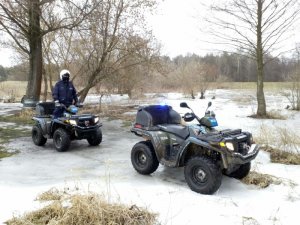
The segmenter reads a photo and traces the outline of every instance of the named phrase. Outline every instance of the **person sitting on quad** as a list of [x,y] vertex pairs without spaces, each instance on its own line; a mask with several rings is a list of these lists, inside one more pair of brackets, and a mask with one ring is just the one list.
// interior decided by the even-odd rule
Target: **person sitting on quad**
[[78,99],[76,90],[74,86],[70,80],[70,72],[65,69],[60,72],[60,81],[57,82],[54,87],[52,95],[55,103],[55,109],[53,113],[54,118],[62,117],[64,112],[64,108],[59,104],[63,104],[67,108],[71,105],[75,105],[78,103]]

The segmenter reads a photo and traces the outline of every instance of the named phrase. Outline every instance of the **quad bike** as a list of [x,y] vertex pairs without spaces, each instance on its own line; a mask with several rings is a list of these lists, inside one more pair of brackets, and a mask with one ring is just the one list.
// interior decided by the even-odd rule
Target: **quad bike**
[[251,162],[257,155],[259,151],[259,146],[254,144],[251,133],[242,131],[241,129],[219,131],[214,128],[218,125],[214,112],[208,110],[212,103],[209,104],[204,117],[200,118],[191,110],[187,104],[183,102],[179,105],[184,108],[188,108],[192,111],[183,116],[184,121],[189,122],[196,119],[198,123],[189,125],[182,125],[180,114],[173,110],[171,106],[152,105],[148,106],[140,107],[137,112],[136,121],[130,131],[136,135],[146,139],[134,145],[131,152],[131,162],[136,171],[141,174],[151,174],[158,168],[159,163],[169,167],[184,167],[184,171],[185,179],[188,185],[193,191],[204,194],[212,194],[218,190],[222,181],[222,173],[234,178],[241,179],[249,173],[251,166]]
[[[56,150],[60,152],[68,150],[71,140],[76,140],[87,139],[88,143],[93,146],[96,146],[100,144],[102,140],[102,135],[101,128],[99,128],[103,125],[99,122],[99,117],[94,115],[89,114],[75,115],[78,111],[77,107],[73,105],[67,108],[62,104],[58,106],[55,106],[55,103],[51,102],[43,102],[37,104],[36,109],[37,115],[33,117],[35,124],[32,129],[32,139],[35,145],[39,146],[43,146],[47,141],[47,139],[53,138],[53,142]],[[56,107],[60,107],[64,108],[64,112],[63,117],[58,118],[54,118],[52,115],[55,108]]]

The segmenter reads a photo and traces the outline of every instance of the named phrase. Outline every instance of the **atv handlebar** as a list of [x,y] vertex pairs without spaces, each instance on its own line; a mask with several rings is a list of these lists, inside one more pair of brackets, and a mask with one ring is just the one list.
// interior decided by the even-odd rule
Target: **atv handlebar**
[[[200,125],[200,119],[194,112],[187,104],[186,102],[182,102],[181,104],[180,102],[180,107],[185,108],[187,108],[191,110],[193,115],[197,120],[199,123]],[[211,102],[209,102],[210,104],[211,106]]]

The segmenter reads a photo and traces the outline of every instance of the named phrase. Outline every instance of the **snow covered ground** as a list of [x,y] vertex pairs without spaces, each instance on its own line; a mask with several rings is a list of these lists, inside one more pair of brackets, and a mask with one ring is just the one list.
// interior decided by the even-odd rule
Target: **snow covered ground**
[[[252,165],[252,170],[285,179],[281,185],[271,185],[265,189],[259,189],[254,186],[248,186],[235,179],[224,177],[221,187],[214,195],[208,196],[195,193],[191,191],[184,181],[183,168],[172,169],[160,166],[157,171],[150,176],[142,176],[135,172],[131,165],[130,158],[130,151],[133,145],[141,139],[128,132],[129,128],[123,127],[120,121],[109,121],[103,120],[103,141],[99,147],[89,147],[86,141],[76,141],[72,143],[70,152],[60,153],[55,151],[51,140],[43,147],[34,146],[30,137],[21,138],[9,143],[8,148],[19,150],[20,153],[12,157],[1,159],[0,164],[0,224],[12,217],[39,207],[38,203],[34,200],[37,195],[54,187],[61,189],[78,189],[82,192],[92,191],[104,194],[109,200],[146,207],[150,210],[159,214],[159,221],[164,225],[229,224],[261,224],[265,225],[284,224],[289,225],[298,224],[298,214],[300,207],[300,166],[292,166],[270,163],[269,154],[261,151]],[[247,117],[254,113],[256,108],[255,93],[250,91],[217,90],[208,94],[205,100],[190,100],[177,93],[159,94],[161,95],[148,94],[151,102],[171,104],[180,114],[187,111],[179,107],[180,102],[185,101],[200,115],[204,114],[208,101],[212,101],[213,105],[211,109],[215,111],[220,128],[240,128],[254,133],[258,132],[262,124],[272,128],[285,127],[292,129],[300,135],[300,113],[289,111],[284,109],[288,102],[279,94],[267,92],[266,96],[268,107],[268,111],[280,109],[280,113],[286,115],[287,120],[258,120]],[[126,97],[111,97],[110,102],[123,104],[129,101]],[[92,96],[90,100],[97,102],[97,96]],[[215,96],[214,100],[210,99]]]
[[18,111],[22,109],[22,104],[20,103],[0,103],[0,115],[8,115],[14,112]]

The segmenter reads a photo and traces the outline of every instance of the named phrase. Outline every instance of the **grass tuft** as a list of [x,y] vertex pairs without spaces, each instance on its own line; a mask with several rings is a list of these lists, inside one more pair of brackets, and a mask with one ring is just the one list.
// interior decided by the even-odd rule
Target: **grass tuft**
[[266,116],[262,116],[255,114],[249,116],[250,118],[261,119],[266,119],[281,120],[286,120],[287,118],[287,117],[281,114],[279,114],[281,113],[275,110],[273,110],[266,113],[268,114]]
[[271,162],[284,164],[291,165],[300,165],[300,151],[299,153],[300,145],[300,136],[294,132],[286,128],[278,127],[273,128],[273,127],[262,125],[260,128],[260,132],[258,132],[257,136],[254,138],[257,143],[261,145],[262,149],[270,153]]
[[38,201],[46,201],[61,200],[63,197],[63,193],[59,192],[59,190],[55,188],[51,188],[51,189],[39,195],[36,199]]
[[[150,225],[157,224],[156,215],[134,205],[129,207],[121,204],[111,204],[104,200],[100,195],[95,194],[81,195],[78,194],[69,196],[64,195],[58,200],[54,200],[48,205],[38,210],[26,214],[20,217],[15,217],[6,222],[7,225],[20,225],[35,224],[44,225],[48,224],[71,225],[75,225],[82,224],[80,225],[111,224],[136,225]],[[52,196],[53,190],[42,196]],[[55,189],[53,193],[56,193]]]
[[16,153],[9,152],[3,149],[5,148],[2,146],[0,146],[0,160],[2,158],[9,157],[15,154]]
[[270,153],[271,162],[275,163],[279,163],[289,165],[300,165],[300,154],[298,153],[284,151],[270,147],[271,146],[264,146],[261,148],[265,151]]
[[278,178],[277,177],[266,174],[262,174],[254,171],[251,171],[246,177],[241,180],[244,183],[249,185],[253,185],[257,186],[261,188],[265,188],[269,186],[270,184],[274,184],[278,185],[281,184],[282,181]]
[[32,118],[35,113],[36,112],[32,109],[24,109],[20,111],[13,115],[5,116],[0,116],[0,121],[3,122],[11,122],[24,125],[32,125],[34,123],[32,119]]

